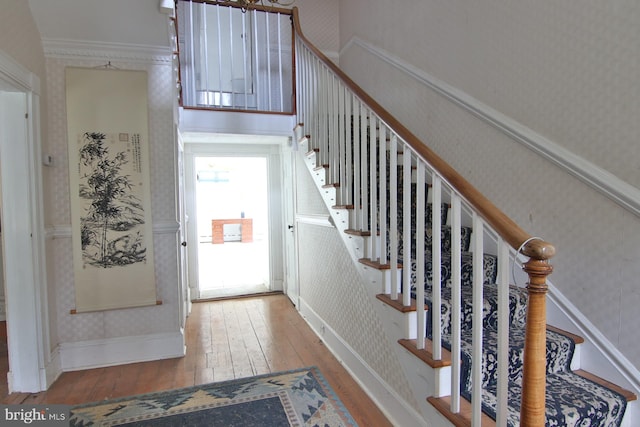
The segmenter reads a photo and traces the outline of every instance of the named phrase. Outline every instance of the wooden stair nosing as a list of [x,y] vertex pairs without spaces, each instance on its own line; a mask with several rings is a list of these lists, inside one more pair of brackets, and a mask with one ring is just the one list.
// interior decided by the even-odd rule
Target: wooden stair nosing
[[370,231],[364,230],[349,229],[345,229],[344,231],[346,234],[364,237],[367,237],[371,235]]
[[[379,294],[375,297],[381,301],[388,305],[392,308],[400,312],[404,313],[415,312],[417,309],[417,305],[415,299],[411,297],[411,301],[409,306],[404,306],[400,298],[400,294],[398,299],[392,299],[390,294]],[[428,311],[428,306],[424,304],[424,309]]]
[[[373,260],[366,258],[362,258],[358,260],[360,263],[376,269],[379,270],[387,270],[391,269],[391,265],[389,264],[381,264],[379,260]],[[401,269],[402,268],[402,264],[398,264],[396,268]]]
[[308,157],[319,152],[319,149],[317,148],[313,148],[305,153],[306,156]]
[[574,370],[573,373],[582,377],[590,380],[623,396],[628,402],[637,400],[637,395],[631,391],[619,386],[589,372],[581,369],[577,370]]
[[328,164],[324,164],[319,166],[314,167],[313,171],[318,171],[330,168]]
[[580,336],[559,328],[549,325],[547,325],[546,329],[557,333],[573,340],[575,344],[581,344],[585,342],[584,338]]
[[339,188],[340,186],[340,184],[338,183],[333,183],[329,184],[326,184],[322,185],[322,188]]
[[[472,407],[470,403],[462,397],[460,399],[460,410],[458,414],[451,411],[451,398],[448,396],[439,398],[433,397],[428,397],[427,401],[433,406],[456,427],[471,427],[471,421]],[[481,416],[481,427],[496,427],[496,422],[483,412]]]
[[345,204],[347,205],[334,205],[330,208],[335,209],[341,209],[352,210],[354,209],[354,205],[350,204]]
[[417,340],[413,339],[399,339],[398,343],[422,361],[434,369],[451,366],[451,353],[443,347],[442,350],[442,358],[438,360],[433,359],[432,341],[428,339],[425,342],[425,349],[417,349]]

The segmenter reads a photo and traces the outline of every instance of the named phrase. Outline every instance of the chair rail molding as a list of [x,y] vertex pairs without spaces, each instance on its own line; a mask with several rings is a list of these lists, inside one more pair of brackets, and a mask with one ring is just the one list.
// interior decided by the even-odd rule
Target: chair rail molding
[[[70,238],[72,237],[72,229],[71,225],[53,225],[45,228],[46,237],[47,239]],[[180,224],[176,221],[159,221],[153,223],[153,234],[175,234],[180,228]]]
[[565,170],[586,184],[605,195],[619,205],[640,217],[640,190],[602,168],[566,149],[513,119],[483,103],[461,90],[452,86],[386,51],[354,35],[340,51],[340,57],[354,45],[361,48],[411,77],[462,108],[505,134],[515,141],[520,143],[539,155]]

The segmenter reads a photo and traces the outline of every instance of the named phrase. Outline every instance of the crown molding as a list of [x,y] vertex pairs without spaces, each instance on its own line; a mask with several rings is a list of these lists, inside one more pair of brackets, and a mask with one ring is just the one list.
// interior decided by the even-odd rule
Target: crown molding
[[106,43],[102,42],[70,40],[68,39],[42,39],[45,56],[48,58],[89,59],[130,62],[160,64],[172,64],[173,51],[167,46],[136,45],[120,43]]

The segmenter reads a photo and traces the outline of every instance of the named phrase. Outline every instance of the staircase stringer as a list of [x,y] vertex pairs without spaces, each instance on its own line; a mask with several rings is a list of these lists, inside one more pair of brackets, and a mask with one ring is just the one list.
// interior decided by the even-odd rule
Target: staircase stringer
[[[383,326],[388,345],[397,356],[407,381],[419,406],[420,415],[433,426],[448,427],[452,425],[426,400],[425,396],[446,396],[450,394],[451,371],[449,366],[431,368],[397,342],[403,339],[415,339],[417,334],[416,326],[416,311],[401,313],[379,300],[377,296],[390,293],[391,269],[379,269],[362,263],[361,260],[368,258],[367,249],[367,239],[377,239],[375,233],[371,236],[363,236],[353,235],[345,232],[352,222],[349,209],[335,207],[338,202],[336,187],[327,184],[327,167],[319,167],[320,162],[317,150],[309,150],[309,138],[303,135],[299,125],[296,129],[299,147],[300,159],[306,166],[330,214],[331,220],[351,257],[352,261],[364,284],[374,309]],[[396,274],[401,275],[402,271],[399,267]]]

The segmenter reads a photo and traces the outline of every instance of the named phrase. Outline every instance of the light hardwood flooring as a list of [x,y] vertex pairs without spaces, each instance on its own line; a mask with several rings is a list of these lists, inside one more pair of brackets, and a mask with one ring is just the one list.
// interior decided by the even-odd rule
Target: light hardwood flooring
[[[195,303],[186,325],[187,355],[179,358],[63,373],[48,391],[34,394],[14,393],[8,396],[5,388],[0,388],[2,403],[27,403],[76,404],[156,391],[183,387],[311,366],[317,366],[353,417],[359,426],[391,426],[387,419],[312,331],[285,295],[272,295],[247,298]],[[6,370],[0,374],[6,378]],[[0,369],[6,369],[4,365],[0,365]]]

